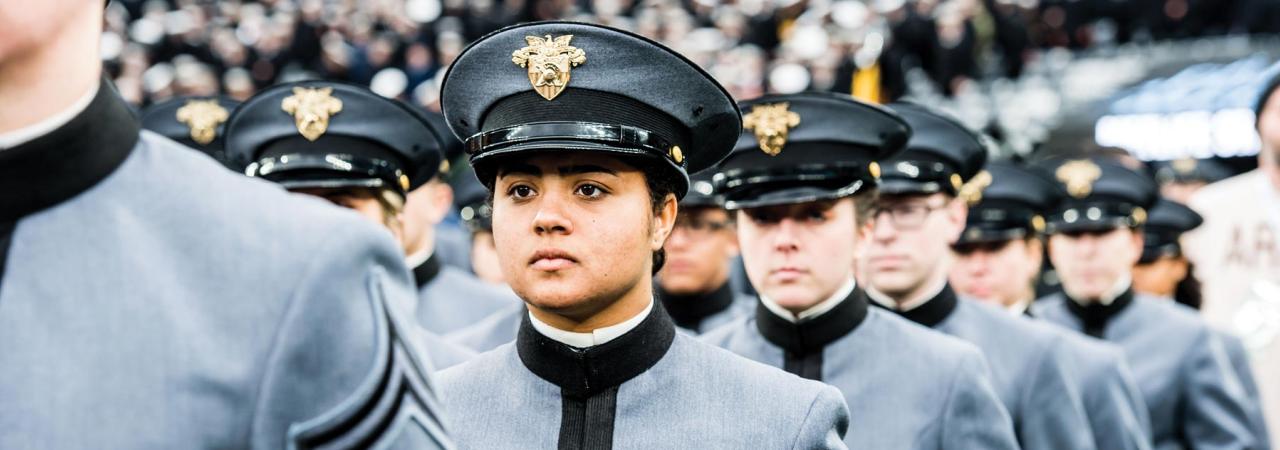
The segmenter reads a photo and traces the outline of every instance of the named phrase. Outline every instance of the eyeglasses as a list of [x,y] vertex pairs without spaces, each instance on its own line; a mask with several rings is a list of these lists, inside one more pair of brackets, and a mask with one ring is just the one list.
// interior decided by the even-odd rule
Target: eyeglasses
[[729,228],[732,224],[727,221],[722,221],[706,220],[694,217],[686,217],[680,216],[674,225],[676,229],[682,230],[692,236],[699,237],[709,236],[719,231]]
[[891,222],[896,229],[903,230],[912,230],[920,228],[929,215],[934,211],[942,209],[946,207],[945,203],[941,205],[931,205],[919,203],[906,203],[876,208],[873,214],[873,218],[878,221],[882,214],[888,214]]

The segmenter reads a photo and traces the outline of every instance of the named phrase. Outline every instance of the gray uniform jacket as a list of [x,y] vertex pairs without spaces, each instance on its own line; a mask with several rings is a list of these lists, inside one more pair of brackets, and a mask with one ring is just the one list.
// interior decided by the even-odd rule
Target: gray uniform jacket
[[1125,360],[1122,350],[1115,346],[1102,341],[1061,329],[1049,323],[1044,323],[1045,327],[1056,333],[1064,342],[1064,349],[1074,368],[1074,379],[1077,383],[1095,443],[1098,449],[1126,449],[1143,450],[1152,448],[1152,435],[1149,417],[1142,395]]
[[1036,302],[1033,306],[1035,315],[1073,330],[1081,331],[1116,344],[1123,348],[1148,409],[1156,449],[1234,449],[1257,448],[1249,426],[1243,388],[1230,364],[1221,342],[1194,312],[1168,302],[1134,294],[1130,290],[1108,305],[1094,304],[1086,308],[1058,293]]
[[509,289],[485,283],[469,273],[455,267],[441,264],[438,255],[434,255],[425,262],[412,270],[419,285],[419,302],[417,308],[419,323],[427,330],[437,334],[444,335],[474,324],[483,319],[500,311],[507,310],[510,306],[523,303]]
[[936,296],[924,304],[900,314],[915,322],[969,342],[981,349],[990,365],[995,388],[1011,417],[1020,443],[1026,449],[1091,449],[1094,445],[1077,384],[1073,379],[1073,368],[1062,341],[1052,332],[1024,319],[1012,316],[1005,311],[971,300],[958,298],[947,284]]
[[702,335],[701,339],[758,362],[781,368],[786,367],[839,388],[850,408],[852,421],[844,442],[852,449],[1018,449],[1010,418],[991,385],[989,369],[980,351],[973,345],[920,326],[879,309],[868,309],[864,292],[857,290],[831,311],[796,324],[779,317],[761,305],[755,314],[737,319],[729,325]]
[[1267,428],[1259,391],[1253,372],[1248,351],[1240,338],[1232,334],[1215,330],[1215,334],[1220,337],[1231,365],[1241,381],[1242,387],[1246,396],[1245,400],[1251,428],[1256,439],[1257,448],[1261,450],[1270,449],[1270,434]]
[[748,449],[821,449],[846,448],[841,440],[848,426],[848,410],[837,389],[749,361],[677,332],[659,303],[636,328],[605,344],[580,350],[547,338],[524,321],[517,340],[439,374],[444,404],[452,410],[450,427],[460,447],[479,449]]
[[89,108],[53,133],[0,153],[0,245],[0,350],[0,449],[338,448],[379,445],[389,448],[448,448],[439,403],[425,374],[429,370],[412,317],[413,295],[407,269],[391,236],[358,216],[319,200],[292,195],[275,185],[237,175],[201,153],[140,129],[130,110],[105,81]]

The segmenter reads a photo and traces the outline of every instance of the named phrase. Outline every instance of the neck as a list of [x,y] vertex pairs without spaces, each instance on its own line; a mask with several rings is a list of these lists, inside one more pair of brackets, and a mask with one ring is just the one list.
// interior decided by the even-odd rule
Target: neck
[[1259,169],[1265,174],[1271,185],[1275,190],[1280,191],[1280,150],[1264,148],[1260,152],[1258,157]]
[[900,292],[891,293],[877,290],[878,293],[888,297],[900,308],[908,308],[917,306],[937,295],[943,288],[947,280],[947,273],[944,271],[940,271],[927,277],[923,282],[908,290]]
[[434,252],[435,234],[434,225],[426,225],[426,229],[419,233],[416,239],[410,240],[406,234],[405,253],[411,257],[417,255],[429,255]]
[[555,328],[565,331],[583,333],[588,333],[596,329],[603,328],[619,324],[643,312],[653,302],[652,277],[645,277],[637,286],[617,300],[592,313],[580,316],[553,311],[528,303],[530,313],[540,321]]
[[101,60],[98,53],[98,40],[101,33],[102,8],[86,6],[80,9],[85,11],[76,18],[70,19],[52,39],[35,48],[0,62],[0,98],[5,99],[0,104],[0,133],[17,130],[37,123],[70,107],[97,84],[101,75]]

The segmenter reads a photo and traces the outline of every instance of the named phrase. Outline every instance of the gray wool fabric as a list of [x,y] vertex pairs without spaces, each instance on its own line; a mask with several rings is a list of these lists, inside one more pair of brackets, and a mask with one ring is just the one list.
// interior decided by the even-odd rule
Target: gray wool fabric
[[[619,386],[612,449],[844,449],[842,437],[849,424],[848,409],[836,388],[800,378],[736,356],[678,333],[668,352],[653,367]],[[450,410],[450,429],[461,449],[556,449],[559,436],[562,402],[560,389],[530,372],[521,361],[514,344],[506,344],[463,364],[439,373],[443,404]]]
[[488,284],[457,268],[449,265],[444,265],[437,276],[419,290],[419,301],[416,312],[420,323],[426,330],[442,335],[456,331],[506,309],[511,306],[522,304],[519,298],[509,289]]
[[1012,317],[1005,311],[962,297],[953,312],[934,329],[974,344],[983,351],[990,365],[996,390],[1012,417],[1019,441],[1024,448],[1071,449],[1093,448],[1094,444],[1088,433],[1080,432],[1089,428],[1078,388],[1072,377],[1074,370],[1071,359],[1066,356],[1065,344],[1052,332],[1020,318]]
[[1062,339],[1064,354],[1072,361],[1073,379],[1077,384],[1095,444],[1098,449],[1125,449],[1140,450],[1152,448],[1151,426],[1144,401],[1121,349],[1105,342],[1058,328],[1046,322],[1042,322]]
[[[994,390],[985,358],[973,345],[928,329],[873,307],[862,323],[850,333],[828,344],[823,350],[822,381],[840,389],[851,410],[852,421],[844,442],[849,448],[870,449],[1018,449],[1011,421]],[[717,345],[752,360],[776,367],[784,367],[783,349],[770,342],[757,330],[754,315],[748,315],[700,337],[703,341]]]
[[[1221,341],[1194,312],[1170,302],[1135,294],[1132,303],[1109,321],[1101,338],[1119,346],[1124,352],[1149,412],[1155,448],[1161,450],[1192,448],[1201,449],[1235,449],[1258,448],[1250,429],[1244,390],[1231,366]],[[1038,301],[1032,306],[1036,316],[1076,331],[1082,330],[1083,324],[1066,306],[1067,299],[1060,292]]]
[[448,448],[441,408],[425,373],[430,370],[412,320],[413,292],[402,257],[388,234],[361,218],[318,200],[296,197],[271,184],[235,175],[205,156],[146,131],[123,164],[103,180],[73,198],[18,220],[0,295],[0,449],[156,448],[233,448],[280,449],[295,444],[327,448],[350,446],[359,439],[386,448]]

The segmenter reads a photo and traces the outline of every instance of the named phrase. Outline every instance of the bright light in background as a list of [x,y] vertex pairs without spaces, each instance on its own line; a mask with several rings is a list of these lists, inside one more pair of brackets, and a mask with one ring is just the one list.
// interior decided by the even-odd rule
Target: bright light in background
[[1129,151],[1141,160],[1158,161],[1185,158],[1232,157],[1257,155],[1261,144],[1254,128],[1254,115],[1251,109],[1236,108],[1217,111],[1198,111],[1162,114],[1143,114],[1109,115],[1099,119],[1095,127],[1095,140],[1099,145],[1119,147]]

